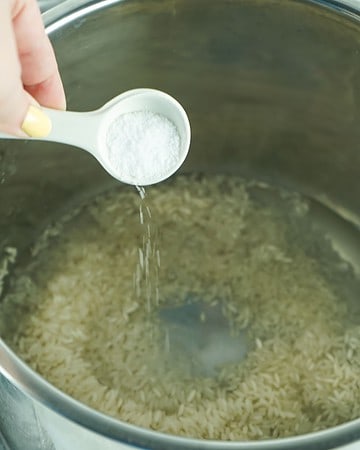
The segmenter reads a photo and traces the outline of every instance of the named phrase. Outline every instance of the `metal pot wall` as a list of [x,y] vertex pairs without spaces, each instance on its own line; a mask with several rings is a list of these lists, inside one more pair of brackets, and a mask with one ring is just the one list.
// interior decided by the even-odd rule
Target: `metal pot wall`
[[[44,14],[44,18],[56,50],[68,97],[69,109],[84,110],[94,109],[124,90],[139,87],[150,87],[164,90],[178,99],[189,113],[193,131],[192,148],[182,171],[237,173],[289,187],[319,199],[359,226],[360,222],[360,5],[358,1],[254,0],[107,0],[101,2],[68,0]],[[140,448],[157,450],[196,449],[237,450],[304,449],[360,448],[360,419],[325,431],[293,438],[253,443],[208,442],[167,436],[118,422],[76,402],[50,385],[25,365],[0,340],[0,427],[11,449],[75,449],[79,450]],[[0,146],[2,184],[0,188],[0,246],[15,245],[26,258],[26,248],[38,229],[80,197],[111,180],[90,156],[76,149],[53,144],[32,142],[18,143],[3,142]]]

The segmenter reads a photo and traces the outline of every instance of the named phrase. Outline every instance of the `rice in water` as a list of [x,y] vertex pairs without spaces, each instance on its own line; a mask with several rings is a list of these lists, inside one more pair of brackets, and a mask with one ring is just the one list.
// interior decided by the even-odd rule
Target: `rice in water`
[[[360,416],[360,314],[332,283],[327,268],[311,252],[312,244],[307,247],[291,228],[306,220],[307,205],[295,195],[281,196],[282,213],[256,198],[253,187],[235,178],[218,176],[205,178],[179,177],[172,183],[149,188],[147,197],[158,236],[161,259],[158,298],[152,301],[150,312],[134,287],[134,277],[144,236],[139,219],[139,198],[136,192],[122,188],[104,194],[80,208],[72,219],[58,224],[59,235],[43,243],[28,267],[18,272],[7,295],[1,304],[0,323],[3,337],[27,363],[53,384],[77,399],[105,413],[130,423],[172,434],[206,439],[229,440],[251,440],[289,436],[327,428]],[[176,349],[161,316],[162,309],[187,303],[189,299],[202,305],[198,324],[207,324],[209,310],[221,311],[222,318],[235,342],[242,334],[246,339],[246,349],[239,347],[239,358],[223,364],[210,374],[198,372]],[[333,270],[339,277],[355,281],[351,269],[333,255]],[[331,248],[326,239],[318,241],[319,248]]]

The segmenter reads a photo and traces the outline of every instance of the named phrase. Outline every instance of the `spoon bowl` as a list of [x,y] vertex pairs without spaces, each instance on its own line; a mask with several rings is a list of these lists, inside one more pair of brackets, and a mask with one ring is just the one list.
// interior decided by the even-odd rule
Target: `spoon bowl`
[[[158,90],[144,88],[127,91],[112,99],[98,110],[87,112],[60,111],[46,108],[42,108],[52,122],[51,132],[45,137],[32,139],[57,142],[75,146],[91,153],[111,176],[120,181],[128,184],[145,186],[157,183],[166,179],[179,169],[186,157],[189,149],[191,132],[187,114],[179,102],[169,95]],[[157,114],[169,120],[176,128],[180,142],[178,154],[175,160],[161,171],[153,171],[151,167],[139,176],[135,177],[129,173],[117,171],[109,158],[109,150],[107,144],[107,134],[112,123],[121,115],[144,111]],[[0,133],[0,138],[13,139],[24,139],[24,138]],[[124,156],[120,154],[119,158],[121,163]]]

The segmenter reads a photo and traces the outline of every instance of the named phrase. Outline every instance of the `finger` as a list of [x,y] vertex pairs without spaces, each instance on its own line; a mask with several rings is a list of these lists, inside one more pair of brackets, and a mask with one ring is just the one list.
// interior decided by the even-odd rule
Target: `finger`
[[28,96],[26,95],[22,85],[20,63],[17,56],[17,51],[16,42],[12,26],[10,3],[6,1],[1,5],[0,18],[0,62],[1,66],[0,83],[0,125],[3,130],[10,133],[18,133],[24,118],[30,102]]
[[23,0],[16,3],[21,6],[13,13],[13,23],[16,41],[22,72],[22,80],[24,87],[41,105],[57,109],[65,109],[66,104],[64,91],[55,56],[53,49],[44,28],[40,12],[36,0]]

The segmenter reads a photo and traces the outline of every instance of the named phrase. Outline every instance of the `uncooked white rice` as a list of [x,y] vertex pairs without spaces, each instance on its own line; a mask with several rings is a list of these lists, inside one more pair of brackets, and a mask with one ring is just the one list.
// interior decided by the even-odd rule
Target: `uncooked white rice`
[[[17,275],[11,291],[1,304],[2,333],[22,358],[53,384],[77,399],[105,413],[130,423],[172,434],[207,439],[230,440],[252,440],[296,435],[333,426],[360,417],[360,324],[351,320],[347,299],[339,296],[323,273],[320,263],[306,252],[297,240],[290,238],[288,224],[269,208],[250,198],[250,189],[237,179],[218,176],[200,179],[181,177],[171,184],[152,187],[146,201],[151,210],[151,227],[157,227],[159,244],[150,263],[157,265],[159,280],[159,307],[154,304],[152,314],[148,314],[144,299],[138,296],[134,287],[134,275],[137,265],[144,265],[143,242],[143,224],[139,223],[139,195],[124,188],[100,196],[86,205],[67,223],[61,223],[61,233],[44,244],[30,267]],[[190,292],[210,306],[220,303],[233,334],[245,331],[250,346],[244,361],[228,363],[213,376],[195,374],[179,363],[166,333],[159,325],[158,309],[172,301],[177,303],[185,300]],[[295,220],[301,221],[307,210],[296,197],[284,200]],[[202,311],[201,322],[207,321],[206,314]]]

